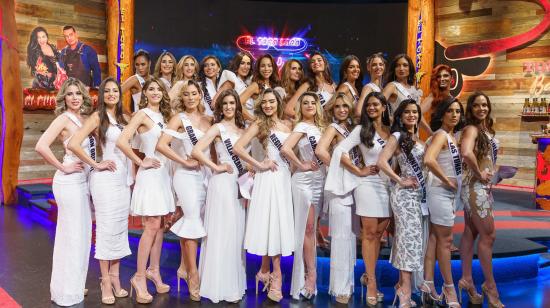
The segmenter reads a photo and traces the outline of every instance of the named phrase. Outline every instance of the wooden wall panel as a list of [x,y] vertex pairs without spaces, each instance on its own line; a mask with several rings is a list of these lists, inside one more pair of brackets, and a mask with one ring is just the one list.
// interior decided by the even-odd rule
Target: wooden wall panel
[[[526,74],[523,67],[525,62],[550,62],[550,31],[547,30],[542,36],[527,44],[491,54],[491,62],[487,70],[481,76],[464,76],[464,84],[459,98],[464,102],[473,91],[480,90],[488,94],[493,105],[493,115],[496,121],[497,136],[501,142],[503,153],[499,158],[499,164],[519,166],[518,174],[514,178],[503,182],[507,184],[534,187],[534,170],[536,146],[531,141],[529,134],[540,129],[540,123],[525,123],[521,121],[520,116],[525,97],[530,97],[530,88],[535,78],[534,74]],[[458,44],[478,42],[484,40],[503,38],[521,34],[533,28],[543,19],[544,11],[537,1],[505,1],[491,0],[481,1],[435,0],[436,30],[435,39],[446,47]],[[550,98],[550,91],[546,91],[542,96]],[[550,78],[546,78],[546,83],[550,83]],[[435,59],[436,64],[442,59]]]

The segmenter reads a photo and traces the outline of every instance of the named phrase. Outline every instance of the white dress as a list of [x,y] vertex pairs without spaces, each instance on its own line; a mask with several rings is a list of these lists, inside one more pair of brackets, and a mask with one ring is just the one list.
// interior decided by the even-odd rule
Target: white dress
[[[326,171],[324,165],[320,164],[319,170],[302,172],[298,170],[292,175],[292,196],[294,208],[294,231],[296,243],[295,248],[291,287],[291,296],[296,299],[300,299],[300,291],[303,289],[305,281],[305,266],[303,258],[303,247],[307,221],[310,206],[313,206],[315,211],[315,226],[323,205],[323,190]],[[315,161],[322,162],[314,155],[314,150],[321,136],[321,132],[317,126],[300,121],[292,131],[304,134],[297,144],[299,152],[299,156],[302,161]]]
[[116,142],[123,128],[109,113],[108,115],[110,123],[105,135],[105,145],[102,146],[103,152],[103,160],[112,160],[116,165],[116,170],[113,172],[108,170],[102,171],[95,170],[91,173],[90,182],[90,190],[95,209],[96,225],[96,235],[95,258],[99,260],[116,260],[131,254],[128,239],[128,218],[130,207],[131,194],[130,186],[133,182],[131,161],[116,147]]
[[230,143],[230,151],[239,138],[239,134],[227,131],[221,122],[217,124],[222,137],[215,145],[218,158],[218,164],[225,163],[230,164],[233,168],[232,174],[226,172],[213,175],[209,180],[204,221],[207,236],[202,240],[199,267],[201,281],[200,288],[200,295],[209,299],[213,302],[226,301],[232,302],[240,299],[244,296],[246,289],[246,259],[243,245],[246,214],[244,205],[238,198],[238,192],[237,179],[240,173],[233,159],[240,161],[241,165],[241,172],[246,172],[243,162],[236,156],[232,157],[225,143]]
[[354,100],[353,105],[354,106],[358,103],[359,99],[359,97],[356,92],[352,85],[348,82],[345,82],[344,85],[346,85],[348,88]]
[[[201,212],[205,204],[206,198],[206,188],[208,184],[208,176],[206,170],[202,167],[198,170],[191,170],[184,167],[180,164],[174,163],[176,165],[173,177],[173,184],[179,204],[182,208],[184,215],[177,221],[173,225],[170,230],[180,237],[188,239],[198,239],[204,237],[206,233],[201,216]],[[180,113],[179,115],[184,127],[184,132],[180,133],[169,130],[165,131],[181,141],[182,146],[176,147],[179,151],[179,155],[186,159],[190,156],[194,146],[198,140],[204,136],[204,132],[193,126],[188,118],[184,113]],[[210,156],[208,148],[203,154]]]
[[421,102],[421,98],[423,94],[422,90],[417,88],[413,86],[406,88],[397,81],[391,82],[394,84],[397,90],[397,96],[396,100],[392,103],[390,103],[390,115],[394,115],[393,114],[401,102],[406,99],[414,99],[419,105]]
[[[136,93],[132,94],[133,105],[134,107],[134,112],[137,112],[139,109],[139,104],[141,100],[142,92],[143,91],[139,91]],[[139,74],[135,74],[136,77],[141,87],[143,87],[145,83],[145,79],[141,76]]]
[[204,85],[201,81],[201,86],[203,90],[204,93],[202,101],[203,105],[205,109],[205,114],[209,116],[213,116],[213,111],[211,107],[212,100],[216,93],[216,88],[214,84],[211,79],[207,78],[205,78]]
[[291,255],[295,248],[294,221],[293,209],[291,193],[291,177],[288,163],[281,156],[279,150],[270,137],[274,136],[278,139],[277,144],[281,146],[289,135],[289,133],[272,130],[267,144],[266,155],[269,159],[274,160],[279,165],[276,171],[257,171],[254,178],[254,183],[248,213],[245,236],[245,248],[249,253],[264,256],[275,256],[279,255],[286,256]]
[[319,97],[320,102],[322,107],[324,107],[330,100],[334,94],[335,88],[334,84],[331,84],[332,89],[334,90],[332,93],[325,90],[319,87],[318,86],[318,90],[316,92]]
[[161,113],[155,112],[148,108],[143,108],[138,112],[144,112],[154,123],[151,129],[145,132],[136,135],[136,139],[139,139],[139,150],[146,155],[144,156],[158,159],[161,163],[161,167],[157,169],[153,168],[147,169],[140,167],[137,172],[131,202],[131,216],[162,216],[175,211],[173,193],[172,195],[167,159],[162,154],[155,151],[155,147],[163,129],[165,127],[165,123]]
[[[217,87],[221,87],[226,81],[230,81],[233,85],[235,90],[239,95],[243,93],[246,89],[250,83],[250,78],[246,80],[243,80],[240,78],[233,72],[229,70],[223,70]],[[242,106],[251,114],[254,114],[254,101],[251,97],[245,102],[241,102]]]
[[[84,171],[66,174],[58,169],[54,175],[52,187],[58,210],[52,265],[52,273],[50,286],[51,300],[61,306],[70,306],[82,302],[84,298],[84,290],[88,267],[91,242],[92,223],[88,183],[89,167],[85,164]],[[67,145],[71,137],[64,141],[65,153],[63,160],[64,165],[80,161],[76,156],[67,149]],[[83,126],[74,114],[66,112],[61,116],[67,116],[79,127]],[[90,143],[87,137],[81,145],[86,152],[90,153]]]

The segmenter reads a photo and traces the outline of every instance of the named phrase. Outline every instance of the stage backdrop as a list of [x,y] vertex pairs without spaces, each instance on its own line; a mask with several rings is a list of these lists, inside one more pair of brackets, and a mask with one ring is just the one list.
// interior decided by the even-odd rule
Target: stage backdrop
[[312,50],[319,50],[327,56],[334,77],[338,76],[339,66],[343,57],[352,53],[360,58],[364,69],[366,56],[380,51],[391,57],[399,53],[406,52],[406,35],[407,3],[364,4],[354,3],[325,3],[313,1],[305,3],[258,1],[227,1],[171,0],[163,1],[161,6],[157,1],[135,1],[135,49],[143,48],[149,51],[155,60],[164,49],[172,52],[178,60],[182,55],[191,54],[199,61],[205,56],[211,54],[217,56],[225,67],[239,49],[247,50],[255,57],[268,52],[276,58],[279,68],[287,58],[296,58],[305,63],[305,59]]
[[[102,78],[106,77],[107,70],[106,31],[106,8],[104,0],[65,0],[61,1],[49,0],[16,0],[15,5],[15,15],[18,38],[19,63],[23,88],[26,88],[24,104],[26,110],[23,115],[24,121],[24,133],[21,151],[21,164],[19,170],[19,180],[53,177],[55,169],[49,165],[34,151],[34,147],[39,137],[47,127],[54,117],[52,110],[43,110],[53,108],[55,94],[55,90],[50,92],[46,89],[32,90],[34,78],[31,74],[31,70],[27,63],[27,49],[31,36],[32,31],[39,26],[44,28],[48,35],[48,41],[55,49],[60,50],[67,45],[63,36],[62,29],[64,25],[73,25],[78,33],[79,40],[90,46],[96,51],[99,64],[102,74]],[[53,147],[54,153],[61,160],[63,151],[61,143],[56,142]],[[44,109],[42,110],[27,110],[29,109]],[[34,95],[30,98],[29,93]]]
[[532,87],[546,75],[542,85],[550,83],[550,33],[548,25],[549,11],[544,9],[550,5],[548,0],[514,1],[501,1],[495,0],[477,1],[440,0],[436,2],[436,55],[435,64],[445,63],[454,68],[455,81],[452,93],[458,96],[464,104],[468,96],[475,90],[481,90],[490,96],[495,124],[502,151],[498,159],[499,164],[520,167],[517,175],[512,179],[503,181],[504,184],[534,187],[536,145],[532,144],[529,134],[540,129],[540,123],[532,122],[523,122],[520,117],[525,98],[539,97],[550,97],[550,85],[542,94],[542,87]]

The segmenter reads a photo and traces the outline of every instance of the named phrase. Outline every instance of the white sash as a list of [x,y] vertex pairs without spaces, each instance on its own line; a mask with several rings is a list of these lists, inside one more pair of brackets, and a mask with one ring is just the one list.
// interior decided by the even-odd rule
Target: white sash
[[198,141],[198,138],[197,138],[192,125],[191,121],[183,114],[181,114],[180,117],[183,124],[184,128],[188,135],[190,140],[191,140],[193,146],[195,146]]
[[367,85],[372,88],[374,92],[382,92],[382,89],[376,84],[372,82],[368,83]]
[[454,172],[456,177],[457,185],[457,190],[455,194],[455,204],[454,209],[458,209],[460,205],[460,201],[462,182],[462,162],[461,158],[460,153],[457,147],[453,142],[449,134],[447,132],[447,138],[449,151],[452,158]]
[[220,123],[218,123],[218,127],[220,131],[220,135],[223,143],[226,149],[228,154],[231,158],[236,168],[237,168],[239,177],[246,173],[247,173],[247,171],[244,167],[244,165],[239,157],[234,153],[233,148],[233,143],[232,145],[231,140],[228,135],[227,137],[227,132],[224,126]]
[[[422,196],[421,197],[421,208],[423,216],[429,215],[429,212],[426,200],[426,182],[421,165],[416,158],[412,152],[408,155],[405,155],[405,151],[402,147],[401,150],[405,156],[407,162],[413,171],[418,182],[420,184]],[[399,141],[400,133],[394,133]]]
[[[359,166],[360,162],[358,151],[357,147],[353,147],[349,152],[350,158],[355,166]],[[350,133],[348,130],[343,128],[339,125],[335,123],[332,123],[331,126],[335,128],[344,138],[348,137]]]
[[[134,181],[133,174],[133,164],[131,160],[127,157],[126,158],[126,165],[127,169],[126,182],[127,186],[131,186],[132,185]],[[116,127],[122,132],[124,128],[124,126],[123,126],[117,122],[116,123],[116,119],[112,117],[109,113],[107,113],[110,124]]]
[[491,157],[493,165],[496,165],[498,152],[498,145],[495,140],[493,136],[490,140],[491,148]]
[[[165,128],[164,120],[161,115],[162,120],[160,121],[158,121],[154,118],[158,118],[159,114],[153,111],[148,108],[144,108],[143,111],[147,116],[161,128],[161,130]],[[155,122],[156,121],[158,122]]]
[[275,133],[271,133],[269,136],[269,139],[274,146],[276,147],[279,152],[279,155],[282,159],[284,161],[288,164],[290,165],[289,161],[280,153],[281,149],[283,144],[282,143],[276,135]]
[[317,141],[315,137],[315,136],[307,134],[306,133],[307,138],[312,149],[314,154],[313,154],[316,159],[317,162],[320,167],[323,163],[317,156],[315,153],[315,152],[317,145]]
[[354,99],[355,103],[355,104],[359,101],[359,97],[356,93],[354,89],[349,82],[347,82],[343,83],[347,86]]
[[[88,135],[89,147],[90,156],[94,162],[95,160],[96,162],[96,141],[92,134]],[[82,124],[78,118],[73,114],[69,112],[65,112],[64,114],[80,128],[82,127]],[[90,171],[93,171],[94,169],[91,165],[90,167]]]
[[409,99],[411,99],[413,98],[409,91],[400,83],[396,81],[393,82],[393,83],[399,92],[400,92],[406,97]]

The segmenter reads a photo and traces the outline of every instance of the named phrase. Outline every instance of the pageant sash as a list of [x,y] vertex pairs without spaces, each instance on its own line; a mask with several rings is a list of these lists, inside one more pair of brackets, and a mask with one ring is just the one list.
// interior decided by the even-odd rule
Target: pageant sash
[[376,84],[371,82],[367,84],[370,88],[371,86],[371,90],[372,88],[374,92],[382,92],[382,89]]
[[460,153],[457,147],[453,142],[450,135],[446,134],[447,138],[449,151],[452,158],[453,163],[453,167],[456,178],[457,184],[457,190],[455,194],[455,201],[454,210],[458,209],[460,205],[460,201],[462,182],[462,162],[461,158]]
[[192,145],[195,146],[198,141],[198,138],[197,138],[193,128],[192,124],[188,118],[184,115],[182,114],[180,117],[182,121],[184,128],[188,135],[190,140],[191,140]]
[[220,123],[218,123],[218,127],[220,131],[221,138],[224,145],[236,168],[237,168],[239,177],[246,173],[247,173],[247,171],[244,167],[244,165],[239,157],[234,153],[233,148],[233,143],[232,145],[231,140],[228,135],[227,137],[227,132],[224,126]]
[[[92,160],[96,161],[96,141],[94,137],[90,134],[88,137],[90,157],[92,158]],[[74,114],[69,112],[65,112],[64,114],[76,125],[80,128],[82,127],[82,123],[80,121]],[[93,171],[94,169],[91,165],[90,167],[90,171]]]
[[493,165],[496,165],[498,152],[498,145],[494,137],[490,139],[491,149],[491,157]]
[[[360,162],[359,153],[358,154],[358,149],[359,148],[355,147],[350,150],[349,155],[350,153],[350,158],[355,166],[359,166]],[[350,132],[346,129],[343,128],[339,125],[335,123],[330,124],[345,138],[349,137]]]
[[313,152],[314,158],[315,156],[318,165],[320,166],[324,163],[315,155],[315,151],[317,146],[317,141],[314,135],[306,134],[308,140]]
[[[407,162],[413,171],[417,180],[420,185],[421,189],[421,208],[423,216],[429,215],[429,211],[428,209],[426,197],[427,197],[426,190],[426,182],[421,165],[417,159],[411,151],[410,155],[405,155],[407,161]],[[405,151],[401,147],[401,151],[405,154]],[[399,140],[399,137],[396,138]]]
[[[127,173],[126,178],[126,182],[127,186],[131,186],[132,185],[134,181],[133,174],[133,163],[130,159],[126,157]],[[117,122],[116,121],[109,113],[107,113],[110,124],[116,127],[122,132],[124,128],[124,126],[123,126]]]
[[277,149],[279,151],[279,155],[282,159],[284,161],[289,165],[290,165],[289,161],[280,153],[282,147],[282,143],[276,135],[275,133],[271,133],[269,136],[269,139],[272,143]]

